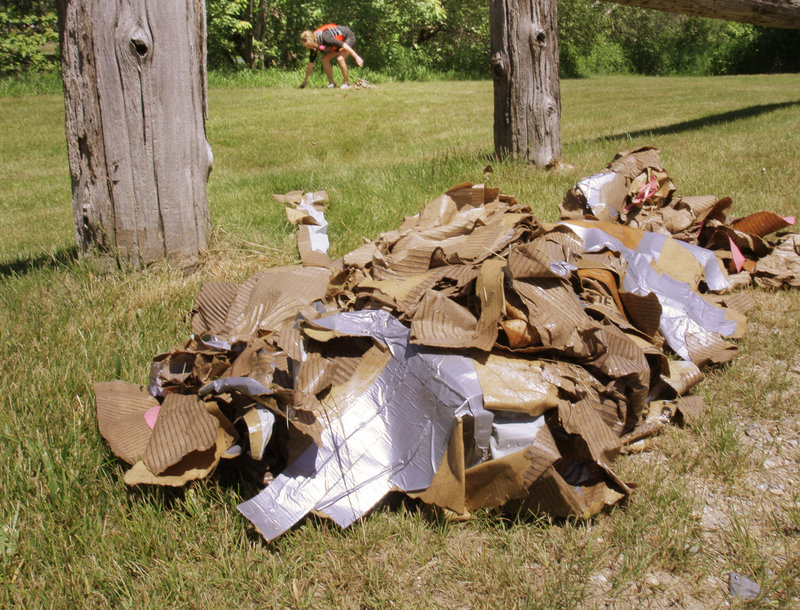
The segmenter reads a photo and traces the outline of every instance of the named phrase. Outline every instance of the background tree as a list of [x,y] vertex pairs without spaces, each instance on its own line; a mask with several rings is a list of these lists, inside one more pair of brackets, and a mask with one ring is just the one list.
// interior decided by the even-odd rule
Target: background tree
[[786,28],[795,29],[800,28],[800,0],[642,0],[604,0],[602,1],[675,13],[726,20],[778,28]]
[[249,19],[248,9],[250,2],[246,0],[207,0],[207,51],[210,65],[215,67],[232,66],[237,63],[237,58],[241,55],[240,41],[247,38],[252,30],[252,23]]

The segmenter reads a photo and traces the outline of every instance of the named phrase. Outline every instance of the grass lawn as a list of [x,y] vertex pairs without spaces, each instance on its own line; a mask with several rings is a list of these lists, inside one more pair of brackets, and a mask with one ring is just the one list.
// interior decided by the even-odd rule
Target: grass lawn
[[0,606],[201,606],[616,607],[717,607],[726,604],[729,572],[737,572],[761,584],[761,605],[800,607],[800,293],[752,291],[758,303],[736,360],[712,371],[697,388],[710,408],[691,428],[671,428],[642,451],[617,460],[619,476],[638,485],[628,502],[585,522],[480,515],[467,522],[451,522],[427,514],[414,504],[389,502],[346,531],[312,517],[270,545],[253,532],[235,506],[257,492],[250,482],[228,469],[181,489],[126,488],[121,478],[126,466],[114,458],[97,431],[92,383],[116,379],[145,383],[151,358],[188,336],[187,314],[204,280],[242,280],[260,268],[298,261],[294,232],[272,193],[328,188],[331,255],[340,255],[388,229],[458,181],[484,182],[483,168],[491,162],[487,183],[531,206],[541,220],[555,221],[562,196],[578,180],[602,169],[617,151],[655,144],[680,194],[731,196],[735,216],[763,209],[800,215],[800,74],[703,78],[607,77],[562,81],[563,168],[545,173],[521,163],[492,161],[492,82],[385,83],[375,88],[348,92],[315,88],[212,88],[207,129],[216,162],[208,185],[213,229],[210,246],[197,273],[187,277],[169,267],[99,276],[76,258],[61,96],[0,97],[0,352],[2,356],[0,426]]

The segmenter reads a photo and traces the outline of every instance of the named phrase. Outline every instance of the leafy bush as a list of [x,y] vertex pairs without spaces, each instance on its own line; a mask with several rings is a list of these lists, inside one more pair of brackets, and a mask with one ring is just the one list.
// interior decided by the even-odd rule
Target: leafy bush
[[21,75],[27,72],[35,72],[52,69],[58,64],[56,21],[55,11],[48,5],[49,10],[44,10],[43,3],[35,3],[36,7],[28,6],[26,11],[25,2],[14,3],[7,6],[5,2],[0,7],[0,75]]
[[242,18],[249,5],[248,0],[207,0],[206,5],[207,39],[207,61],[210,67],[222,67],[235,64],[238,56],[236,41],[246,35],[252,28],[251,23]]
[[800,72],[800,31],[758,27],[741,24],[732,24],[728,29],[726,38],[711,58],[711,73],[716,74],[779,73],[791,73]]

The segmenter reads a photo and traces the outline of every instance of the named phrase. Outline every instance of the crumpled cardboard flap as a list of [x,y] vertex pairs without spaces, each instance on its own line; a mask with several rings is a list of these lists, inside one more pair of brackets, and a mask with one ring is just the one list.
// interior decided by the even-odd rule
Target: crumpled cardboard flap
[[478,380],[482,390],[484,405],[487,409],[495,411],[518,412],[533,416],[537,416],[558,405],[558,387],[553,381],[558,373],[552,371],[548,372],[549,362],[522,358],[496,352],[474,360],[474,364]]
[[192,333],[199,334],[224,332],[225,322],[230,306],[238,293],[239,285],[233,282],[205,282],[201,288],[192,312]]
[[509,272],[512,277],[519,280],[538,278],[565,278],[577,268],[578,254],[583,251],[583,246],[580,240],[572,231],[566,230],[562,226],[557,228],[526,243],[518,244],[511,249],[508,259]]
[[638,175],[647,168],[652,168],[659,171],[663,171],[660,158],[660,152],[658,148],[650,146],[644,146],[628,151],[619,152],[615,155],[608,166],[609,170],[620,174],[628,179],[632,179]]
[[499,459],[494,459],[475,466],[466,471],[465,491],[469,510],[473,512],[480,508],[500,508],[512,501],[527,498],[530,488],[549,467],[561,457],[548,427],[542,426],[531,447]]
[[152,435],[152,429],[146,422],[145,413],[160,404],[145,387],[120,381],[94,383],[93,387],[96,397],[98,426],[102,435],[107,441],[113,453],[131,465],[139,460],[145,451]]
[[457,349],[462,348],[474,348],[486,351],[491,350],[497,339],[499,324],[505,308],[504,297],[504,275],[505,261],[497,259],[489,259],[481,264],[475,284],[475,295],[480,304],[480,317],[476,318],[469,310],[436,291],[429,291],[423,298],[411,322],[411,334],[412,342],[424,345]]
[[465,475],[465,452],[463,440],[464,434],[463,420],[458,417],[453,428],[447,449],[429,487],[421,492],[410,492],[408,496],[418,499],[427,504],[451,511],[457,515],[467,515]]
[[615,490],[604,481],[586,485],[570,485],[555,468],[551,466],[532,484],[529,496],[521,506],[537,515],[543,513],[562,518],[573,516],[587,518],[614,504],[624,497],[625,493]]
[[580,358],[589,358],[593,353],[583,337],[599,326],[586,312],[571,286],[565,279],[541,279],[535,282],[513,280],[512,286],[515,293],[520,299],[527,312],[527,321],[539,344],[562,352],[569,357]]
[[597,341],[595,352],[600,354],[593,358],[587,363],[588,367],[598,370],[606,376],[616,379],[620,390],[624,392],[626,403],[624,419],[629,422],[634,422],[644,410],[646,406],[650,381],[650,366],[642,349],[629,337],[617,328],[612,326],[604,326],[591,336]]
[[800,234],[790,234],[783,238],[771,253],[758,261],[753,274],[758,285],[766,288],[775,289],[785,286],[800,287]]
[[623,310],[627,317],[635,327],[650,337],[654,336],[658,330],[662,312],[662,308],[657,296],[653,292],[642,295],[637,294],[625,291],[620,291],[619,297]]
[[232,340],[254,336],[258,331],[279,330],[293,322],[299,305],[309,306],[315,301],[325,297],[331,273],[328,269],[315,267],[288,267],[263,271],[249,278],[242,286],[229,309],[225,325]]
[[149,443],[142,457],[142,461],[149,471],[157,475],[161,474],[169,467],[174,465],[190,453],[206,451],[215,444],[217,425],[215,418],[207,413],[202,402],[196,396],[171,394],[164,400]]
[[737,231],[757,236],[762,237],[794,225],[794,218],[786,218],[772,212],[766,211],[760,211],[741,218],[731,221],[731,228]]
[[191,481],[207,477],[215,471],[223,454],[230,446],[231,438],[221,426],[216,431],[215,443],[208,449],[201,451],[194,451],[187,454],[179,461],[165,470],[159,475],[152,473],[142,461],[138,461],[125,473],[124,480],[127,485],[147,484],[169,486],[182,486]]
[[681,416],[683,423],[692,423],[701,417],[705,410],[705,404],[703,398],[700,396],[691,395],[693,396],[683,396],[677,399],[676,404],[676,411]]
[[358,285],[358,298],[367,301],[371,301],[388,305],[400,312],[413,316],[423,297],[427,294],[440,282],[449,282],[457,289],[461,289],[476,278],[481,268],[471,265],[447,265],[430,269],[419,274],[407,278],[379,280],[367,279],[360,281]]
[[303,193],[299,191],[290,191],[289,193],[272,195],[276,200],[291,206],[286,208],[288,221],[298,227],[298,248],[301,260],[305,267],[332,267],[333,263],[327,254],[329,246],[329,239],[327,233],[328,224],[324,214],[324,206],[329,200],[327,191],[323,190],[310,193]]
[[566,433],[577,436],[585,443],[591,457],[599,466],[609,470],[620,449],[621,443],[619,436],[614,434],[610,428],[606,425],[589,402],[581,401],[574,403],[569,403],[562,401],[558,409],[559,422]]

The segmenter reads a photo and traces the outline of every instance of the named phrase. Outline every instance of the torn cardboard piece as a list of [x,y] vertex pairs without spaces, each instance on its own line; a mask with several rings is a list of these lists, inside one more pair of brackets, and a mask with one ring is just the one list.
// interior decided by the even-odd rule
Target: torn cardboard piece
[[756,284],[763,288],[776,289],[783,287],[800,287],[800,234],[792,233],[780,237],[771,253],[757,261],[752,274],[755,279]]
[[299,191],[292,191],[285,194],[272,196],[278,201],[293,206],[286,208],[287,217],[290,222],[298,227],[298,250],[304,266],[317,267],[329,267],[333,264],[327,254],[329,247],[329,239],[327,233],[328,223],[324,215],[324,207],[329,200],[327,191],[323,190],[315,192],[303,193]]
[[129,464],[138,461],[144,453],[152,435],[153,426],[151,425],[153,409],[160,408],[160,403],[144,387],[120,381],[95,383],[94,388],[97,406],[97,417],[99,430],[108,443],[114,454]]
[[125,482],[131,485],[142,483],[179,486],[212,473],[220,461],[223,452],[230,448],[234,441],[236,434],[231,425],[214,405],[208,405],[193,395],[168,394],[161,404],[142,387],[122,382],[107,382],[94,385],[98,408],[98,422],[101,432],[117,455],[133,467],[125,474]]

